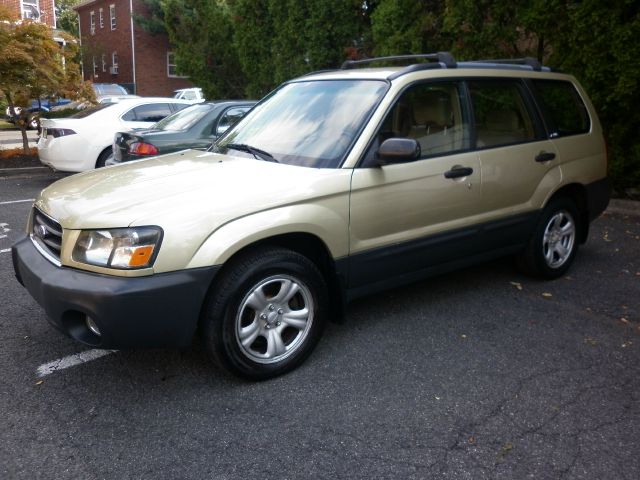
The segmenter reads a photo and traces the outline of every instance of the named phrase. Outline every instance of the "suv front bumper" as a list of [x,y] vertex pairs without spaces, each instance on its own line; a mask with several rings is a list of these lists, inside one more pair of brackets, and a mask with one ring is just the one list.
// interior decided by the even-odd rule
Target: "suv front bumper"
[[[72,338],[91,346],[101,348],[183,347],[189,345],[195,332],[203,303],[212,280],[219,267],[191,269],[142,277],[119,277],[87,272],[65,267],[57,267],[43,257],[36,249],[28,236],[17,242],[12,248],[13,263],[17,279],[44,309],[50,322],[55,327]],[[87,324],[87,316],[97,325],[101,335],[94,334]]]

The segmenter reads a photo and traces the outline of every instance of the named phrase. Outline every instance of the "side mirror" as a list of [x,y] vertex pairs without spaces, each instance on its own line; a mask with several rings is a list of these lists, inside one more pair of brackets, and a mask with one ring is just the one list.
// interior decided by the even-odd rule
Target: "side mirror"
[[419,158],[421,153],[420,145],[415,139],[405,138],[389,138],[382,143],[377,153],[378,161],[380,165],[384,165],[410,162]]

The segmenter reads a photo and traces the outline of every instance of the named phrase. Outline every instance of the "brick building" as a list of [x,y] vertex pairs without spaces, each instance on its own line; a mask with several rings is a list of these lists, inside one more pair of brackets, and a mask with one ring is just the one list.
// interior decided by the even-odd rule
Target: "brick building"
[[55,28],[56,24],[55,9],[55,4],[54,0],[0,0],[0,4],[6,7],[20,19],[28,19],[46,24],[52,28]]
[[166,35],[152,35],[134,23],[132,15],[147,15],[146,8],[141,0],[84,0],[74,7],[79,16],[80,38],[83,54],[83,71],[85,80],[91,80],[95,83],[117,83],[125,87],[129,92],[144,96],[170,96],[174,90],[194,86],[187,78],[178,75],[168,39]]

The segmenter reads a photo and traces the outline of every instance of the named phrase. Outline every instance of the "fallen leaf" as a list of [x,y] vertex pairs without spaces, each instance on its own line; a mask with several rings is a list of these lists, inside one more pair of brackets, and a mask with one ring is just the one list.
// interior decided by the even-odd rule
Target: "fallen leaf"
[[35,385],[40,385],[44,383],[44,380],[40,380],[36,382]]
[[593,310],[589,307],[587,307],[586,310],[587,312],[591,312]]
[[515,286],[518,290],[522,290],[523,289],[522,285],[518,282],[510,282],[511,285]]
[[553,295],[551,293],[545,292],[541,294],[543,295],[541,296],[548,298],[552,297]]
[[468,440],[468,443],[471,444],[476,444],[476,438],[474,436],[470,436]]
[[498,459],[499,461],[503,458],[513,449],[513,445],[509,442],[503,446],[498,454]]
[[630,323],[629,322],[629,320],[623,317],[619,319],[621,320],[620,321],[626,324]]
[[588,344],[591,346],[595,346],[597,345],[597,341],[594,339],[590,337],[586,337],[584,340],[584,343]]
[[442,397],[435,396],[433,397],[437,400],[440,400],[441,398]]
[[632,343],[633,342],[629,341],[624,343],[620,346],[623,348],[627,348],[627,347],[632,345]]
[[461,336],[462,339],[466,339],[467,337],[467,335],[463,334]]

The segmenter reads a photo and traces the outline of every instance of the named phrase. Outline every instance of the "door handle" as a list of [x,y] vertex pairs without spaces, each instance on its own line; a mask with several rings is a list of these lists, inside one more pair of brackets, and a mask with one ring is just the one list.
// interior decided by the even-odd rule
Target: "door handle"
[[452,179],[456,178],[469,176],[473,173],[473,169],[469,167],[465,167],[455,166],[451,170],[444,172],[444,177],[448,179]]
[[551,152],[547,152],[541,151],[535,158],[536,163],[537,162],[545,162],[553,160],[556,157],[555,153]]

